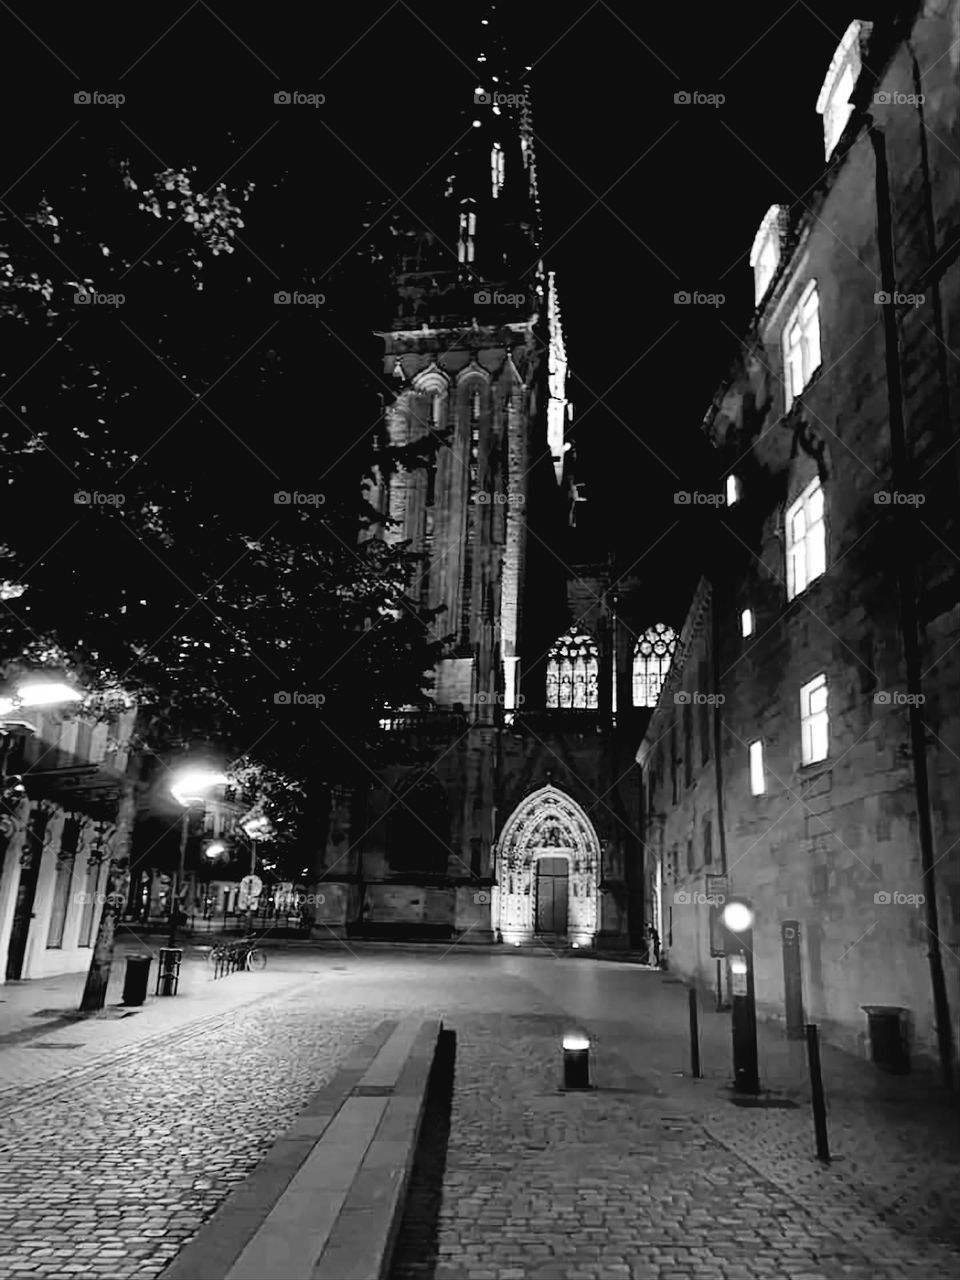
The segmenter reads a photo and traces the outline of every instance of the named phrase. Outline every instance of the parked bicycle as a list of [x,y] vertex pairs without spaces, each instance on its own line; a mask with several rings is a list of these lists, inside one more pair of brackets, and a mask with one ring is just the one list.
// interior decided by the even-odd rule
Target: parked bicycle
[[265,969],[267,962],[266,952],[256,945],[257,939],[252,936],[242,940],[237,945],[240,952],[242,967],[249,971],[261,971]]
[[252,935],[235,942],[220,944],[211,948],[208,954],[208,961],[214,968],[214,978],[242,969],[250,972],[265,970],[267,961],[266,953],[258,946],[256,937]]

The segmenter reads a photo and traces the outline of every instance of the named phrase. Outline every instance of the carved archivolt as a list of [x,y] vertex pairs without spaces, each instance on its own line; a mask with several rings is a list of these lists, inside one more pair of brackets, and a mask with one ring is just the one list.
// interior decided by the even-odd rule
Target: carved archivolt
[[478,379],[482,381],[485,385],[489,384],[491,380],[488,372],[474,360],[461,371],[457,378],[457,385],[461,386],[473,380]]
[[439,395],[447,392],[450,381],[434,362],[414,378],[413,385],[418,393],[430,395]]
[[569,864],[568,937],[582,946],[592,945],[597,929],[597,908],[600,864],[600,845],[592,824],[581,807],[567,794],[552,786],[545,786],[522,801],[506,823],[497,846],[497,885],[494,891],[494,918],[505,943],[525,941],[534,936],[536,863],[542,857],[565,857]]

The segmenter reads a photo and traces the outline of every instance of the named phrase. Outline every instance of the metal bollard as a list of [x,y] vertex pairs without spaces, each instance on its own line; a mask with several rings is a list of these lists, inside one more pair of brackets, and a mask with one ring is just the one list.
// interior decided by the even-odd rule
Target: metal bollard
[[819,1044],[819,1027],[815,1024],[806,1024],[805,1029],[811,1085],[811,1099],[817,1147],[817,1158],[827,1164],[831,1161],[828,1139],[825,1102],[822,1079]]
[[156,994],[164,996],[174,996],[178,993],[180,969],[183,953],[181,948],[161,948],[159,955],[159,963]]
[[696,1079],[702,1078],[698,1016],[698,1001],[696,988],[691,987],[688,992],[690,1041],[691,1069],[692,1077]]

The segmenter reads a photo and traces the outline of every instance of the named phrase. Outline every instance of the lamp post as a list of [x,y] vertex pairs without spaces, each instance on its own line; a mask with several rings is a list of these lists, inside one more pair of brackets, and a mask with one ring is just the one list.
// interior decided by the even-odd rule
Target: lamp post
[[[257,846],[259,840],[269,840],[273,832],[273,825],[264,813],[255,810],[238,824],[249,841],[250,853],[250,864],[249,877],[256,877],[257,872],[258,852]],[[251,899],[248,909],[248,926],[252,932],[254,919],[253,908],[253,900]]]
[[732,1013],[732,1027],[734,1070],[734,1088],[739,1092],[756,1095],[760,1092],[758,1066],[753,952],[753,928],[755,913],[751,902],[742,898],[731,898],[723,906],[722,921],[728,939],[727,952],[730,968],[733,1006]]
[[183,807],[178,867],[172,882],[168,940],[168,947],[173,948],[176,942],[177,916],[181,887],[185,878],[186,851],[188,842],[190,813],[193,808],[203,805],[210,791],[228,783],[229,779],[221,772],[207,768],[188,768],[177,773],[170,785],[170,793]]

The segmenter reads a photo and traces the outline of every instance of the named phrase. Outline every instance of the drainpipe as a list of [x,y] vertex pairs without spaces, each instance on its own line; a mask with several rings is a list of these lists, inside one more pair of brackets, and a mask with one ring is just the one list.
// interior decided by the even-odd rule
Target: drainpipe
[[[727,846],[725,829],[722,748],[722,703],[715,701],[712,720],[718,837],[721,871],[723,875],[727,875]],[[719,594],[719,581],[715,581],[711,586],[710,608],[711,616],[711,636],[712,676],[714,695],[721,695],[722,671],[720,647],[722,627]]]
[[[727,846],[725,824],[723,765],[722,760],[722,704],[718,698],[714,704],[712,722],[717,825],[721,872],[726,877],[728,869]],[[712,575],[710,602],[712,677],[714,695],[719,695],[722,691],[721,637],[722,633],[721,619],[724,612],[720,606],[720,569]],[[716,959],[716,972],[715,1008],[717,1012],[723,1011],[726,1005],[724,986],[724,966],[722,960]]]
[[[921,716],[922,696],[922,669],[912,543],[916,535],[908,506],[892,505],[891,512],[900,526],[895,532],[895,553],[898,582],[899,616],[909,696],[908,711],[916,797],[929,964],[942,1080],[946,1089],[954,1087],[954,1046],[939,934],[939,923],[936,892],[934,844],[925,729]],[[890,432],[891,476],[894,489],[909,493],[912,471],[906,440],[898,325],[895,304],[883,306],[886,370]],[[882,289],[893,296],[897,291],[889,177],[883,130],[868,116],[868,130],[875,157],[877,225]]]

